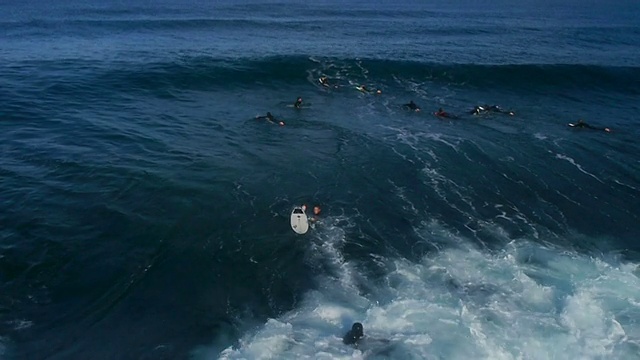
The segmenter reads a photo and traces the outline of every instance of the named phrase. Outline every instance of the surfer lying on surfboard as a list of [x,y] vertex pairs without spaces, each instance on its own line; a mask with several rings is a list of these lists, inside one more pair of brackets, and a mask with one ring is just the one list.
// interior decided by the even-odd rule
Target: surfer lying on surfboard
[[332,88],[338,89],[339,87],[338,85],[334,85],[330,84],[329,80],[327,76],[323,76],[318,79],[318,80],[320,84],[324,87],[329,88],[334,87]]
[[496,105],[490,105],[484,104],[486,105],[479,106],[475,106],[471,112],[469,112],[473,115],[478,115],[484,113],[494,112],[507,114],[508,115],[513,116],[516,114],[512,111],[503,110],[500,106]]
[[277,119],[269,112],[266,112],[268,113],[264,116],[256,116],[255,119],[260,120],[265,119],[270,122],[276,124],[276,123],[280,125],[280,126],[284,126],[286,124],[282,121]]
[[371,93],[380,94],[383,92],[379,89],[377,89],[374,91],[369,90],[365,85],[359,85],[361,86],[356,86],[356,89],[361,92],[364,93],[370,94]]
[[403,108],[409,110],[417,112],[421,111],[420,110],[420,108],[416,105],[412,99],[409,103],[405,104],[402,105]]
[[577,123],[569,123],[568,126],[573,127],[580,128],[584,128],[608,132],[612,131],[609,128],[605,127],[604,128],[592,126],[593,125],[588,124],[581,119],[579,119]]
[[446,112],[441,108],[438,108],[440,109],[436,112],[434,112],[434,115],[438,117],[446,118],[457,119],[457,116],[451,114]]
[[329,81],[327,76],[323,76],[318,79],[321,85],[325,87],[330,87]]

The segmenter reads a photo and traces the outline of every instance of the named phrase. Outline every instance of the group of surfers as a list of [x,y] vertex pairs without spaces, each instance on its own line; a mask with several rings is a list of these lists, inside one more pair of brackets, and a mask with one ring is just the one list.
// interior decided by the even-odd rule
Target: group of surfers
[[[515,116],[515,112],[511,110],[506,110],[497,105],[490,105],[486,104],[476,106],[468,113],[472,115],[479,115],[493,113],[499,113],[511,116]],[[568,124],[569,127],[595,130],[611,132],[611,129],[607,127],[597,127],[589,124],[580,119],[577,122]],[[281,126],[285,125],[284,121],[273,116],[270,111],[264,115],[255,117],[259,120],[265,120],[271,123],[277,124]],[[440,108],[432,114],[438,117],[445,119],[459,119],[459,117],[446,111],[442,108]],[[407,111],[421,112],[421,108],[412,100],[407,103],[400,106]],[[379,89],[371,90],[365,85],[360,85],[355,88],[363,93],[380,95],[383,92]],[[321,86],[328,88],[338,88],[338,85],[331,84],[327,76],[323,76],[318,79]],[[302,97],[298,97],[292,106],[299,110],[303,105],[303,101]]]

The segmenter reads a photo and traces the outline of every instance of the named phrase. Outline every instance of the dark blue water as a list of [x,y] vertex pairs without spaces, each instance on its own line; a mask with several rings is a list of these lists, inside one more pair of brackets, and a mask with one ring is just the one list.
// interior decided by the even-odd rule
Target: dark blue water
[[[0,359],[269,359],[298,358],[509,359],[527,358],[634,359],[640,351],[640,155],[638,115],[640,108],[640,5],[631,1],[458,2],[272,1],[75,1],[26,3],[8,0],[0,6]],[[288,223],[293,205],[321,205],[320,221],[304,236],[294,234]],[[342,344],[341,338],[355,320],[363,323],[366,337],[357,349]],[[497,104],[516,113],[468,114],[475,105]],[[269,111],[286,123],[285,127],[253,119]],[[579,119],[612,132],[567,127]],[[458,116],[454,121],[433,116],[438,107]],[[400,106],[413,99],[423,110],[409,113]],[[337,88],[323,88],[316,79],[325,74]],[[356,85],[382,90],[380,95],[359,93]],[[305,100],[302,110],[291,107],[298,95]]]

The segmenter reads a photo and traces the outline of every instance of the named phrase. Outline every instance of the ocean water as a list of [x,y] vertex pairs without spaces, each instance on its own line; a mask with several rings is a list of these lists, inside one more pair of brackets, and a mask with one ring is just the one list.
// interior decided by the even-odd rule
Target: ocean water
[[[636,359],[640,350],[640,25],[640,4],[636,1],[290,1],[4,1],[0,2],[0,359]],[[293,205],[321,205],[320,220],[302,237],[288,227]],[[365,337],[357,349],[340,341],[355,320],[363,323]],[[471,108],[494,103],[517,114],[469,115]],[[287,124],[283,127],[254,119],[269,111]],[[579,119],[612,132],[567,127]],[[443,120],[432,115],[439,107],[459,117]],[[413,99],[423,110],[409,113],[400,106]],[[324,88],[316,80],[325,74],[338,87]],[[363,94],[354,88],[363,83],[381,95]],[[302,110],[291,107],[298,95],[305,99]]]

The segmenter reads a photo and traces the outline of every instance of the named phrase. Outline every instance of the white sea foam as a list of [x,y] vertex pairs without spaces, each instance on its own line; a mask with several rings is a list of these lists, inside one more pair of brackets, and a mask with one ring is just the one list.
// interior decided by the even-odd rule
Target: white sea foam
[[534,137],[539,140],[545,140],[547,139],[547,135],[540,133],[534,133]]
[[28,320],[22,319],[19,319],[8,322],[13,328],[15,330],[23,330],[29,328],[33,325],[33,322]]
[[603,181],[593,174],[583,169],[582,166],[575,162],[576,161],[572,158],[562,154],[556,154],[556,158],[561,159],[567,161],[573,165],[580,171],[585,174],[590,176],[602,183],[603,183]]
[[[425,222],[432,237],[446,237],[446,243],[454,246],[425,256],[417,263],[400,258],[391,259],[379,258],[391,270],[381,279],[366,279],[356,262],[345,259],[340,250],[346,236],[336,225],[318,230],[318,237],[310,244],[312,257],[324,258],[334,271],[332,275],[320,274],[318,289],[307,293],[298,307],[276,319],[270,319],[260,328],[243,336],[237,349],[231,347],[209,358],[234,359],[360,359],[393,358],[416,359],[635,359],[640,348],[640,283],[637,264],[624,263],[615,258],[596,258],[569,251],[563,251],[523,240],[509,243],[503,250],[491,253],[471,246],[467,242],[434,223]],[[364,323],[366,337],[358,349],[342,344],[341,337],[355,320]],[[369,291],[360,291],[359,287],[364,281]]]

